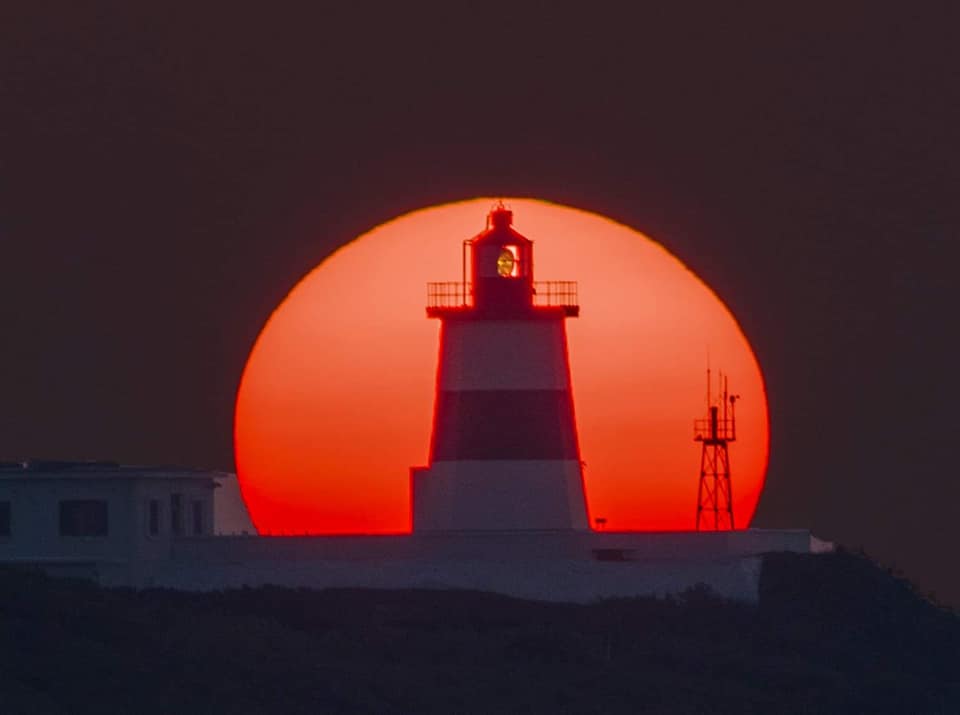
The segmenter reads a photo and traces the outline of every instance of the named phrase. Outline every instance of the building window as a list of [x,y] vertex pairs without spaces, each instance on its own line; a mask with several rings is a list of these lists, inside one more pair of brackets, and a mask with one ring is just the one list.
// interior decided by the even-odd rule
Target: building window
[[148,536],[157,536],[160,532],[160,501],[156,499],[150,499],[148,502],[148,511],[147,515],[148,529]]
[[66,500],[59,503],[60,536],[83,537],[108,536],[108,506],[106,500]]
[[175,536],[179,536],[183,534],[183,494],[175,493],[170,496],[171,514],[171,531]]
[[7,537],[11,535],[11,501],[0,501],[0,537]]
[[203,503],[200,501],[193,501],[192,505],[192,509],[193,531],[194,535],[203,535]]

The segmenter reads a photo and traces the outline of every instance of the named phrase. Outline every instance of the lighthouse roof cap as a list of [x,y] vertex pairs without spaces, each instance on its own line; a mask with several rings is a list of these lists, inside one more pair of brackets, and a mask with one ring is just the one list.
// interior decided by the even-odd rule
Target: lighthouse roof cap
[[532,241],[515,230],[512,226],[513,212],[501,202],[493,207],[488,216],[487,228],[474,239],[477,242],[494,242],[501,243],[505,242],[520,243],[532,243]]

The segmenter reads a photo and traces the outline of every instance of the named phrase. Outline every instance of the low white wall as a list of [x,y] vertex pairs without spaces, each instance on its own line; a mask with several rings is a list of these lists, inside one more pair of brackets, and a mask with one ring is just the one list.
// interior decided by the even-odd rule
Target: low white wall
[[586,603],[608,598],[676,594],[698,584],[705,584],[722,597],[745,602],[757,602],[761,557],[754,556],[711,560],[608,562],[573,559],[491,561],[487,560],[427,559],[379,561],[313,560],[279,562],[263,561],[244,564],[221,564],[213,567],[197,563],[157,563],[145,585],[199,591],[270,584],[293,587],[402,589],[406,588],[467,589],[498,593],[514,597],[559,602]]
[[177,540],[171,561],[154,563],[139,585],[201,590],[269,584],[317,588],[429,588],[482,590],[523,598],[569,602],[586,602],[606,598],[673,594],[703,583],[725,598],[756,602],[762,553],[782,551],[809,552],[810,536],[806,530],[748,530],[735,532],[670,532],[648,533],[560,532],[508,532],[300,537],[225,537]]
[[210,538],[186,538],[176,540],[172,548],[172,558],[177,562],[240,563],[261,560],[284,561],[336,561],[445,559],[512,561],[563,559],[596,560],[596,551],[621,552],[607,555],[624,560],[654,560],[711,559],[753,555],[779,551],[809,552],[810,534],[805,530],[744,530],[729,532],[578,532],[572,531],[460,532],[439,532],[426,534],[314,536],[290,537],[226,536]]

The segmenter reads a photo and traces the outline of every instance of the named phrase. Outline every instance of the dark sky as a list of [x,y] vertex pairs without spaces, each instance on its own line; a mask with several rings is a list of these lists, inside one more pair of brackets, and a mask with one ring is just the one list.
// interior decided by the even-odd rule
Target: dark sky
[[621,11],[579,3],[569,12],[551,2],[414,9],[403,3],[311,3],[298,10],[206,4],[36,2],[4,7],[0,21],[0,319],[4,337],[0,358],[0,456],[86,457],[232,468],[232,403],[245,358],[267,316],[294,283],[340,244],[398,212],[475,195],[528,195],[608,214],[655,237],[707,281],[738,316],[766,373],[771,411],[772,451],[768,483],[754,525],[809,528],[905,571],[924,590],[959,605],[960,425],[957,382],[960,144],[960,61],[953,4],[844,3],[825,11],[801,4],[716,4],[685,12],[668,3],[623,3]]

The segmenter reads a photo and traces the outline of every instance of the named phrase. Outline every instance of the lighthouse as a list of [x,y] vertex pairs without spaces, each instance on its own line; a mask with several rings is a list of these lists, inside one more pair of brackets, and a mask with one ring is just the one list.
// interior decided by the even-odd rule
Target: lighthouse
[[413,531],[584,530],[588,528],[581,461],[572,396],[565,321],[580,314],[575,281],[534,281],[534,243],[513,228],[513,213],[500,203],[489,213],[485,230],[462,244],[462,281],[428,284],[427,316],[441,321],[440,344],[429,466],[411,469]]

